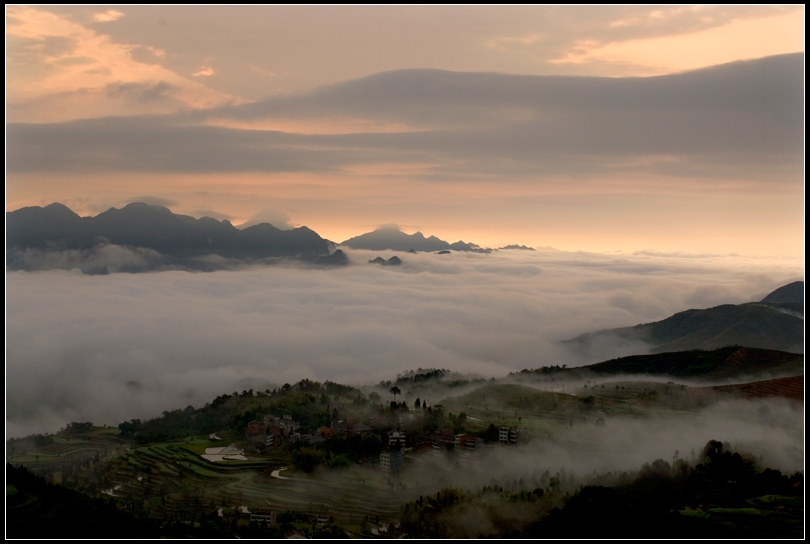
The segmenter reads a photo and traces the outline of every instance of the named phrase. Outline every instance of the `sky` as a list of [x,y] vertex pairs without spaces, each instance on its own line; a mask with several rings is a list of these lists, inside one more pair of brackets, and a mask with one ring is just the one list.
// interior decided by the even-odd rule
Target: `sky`
[[403,229],[492,247],[513,244],[602,252],[695,252],[803,259],[804,248],[804,6],[567,6],[549,7],[101,6],[35,7],[6,6],[6,210],[60,201],[84,216],[139,200],[167,206],[177,213],[231,220],[235,224],[265,220],[284,227],[305,225],[336,243],[393,222]]

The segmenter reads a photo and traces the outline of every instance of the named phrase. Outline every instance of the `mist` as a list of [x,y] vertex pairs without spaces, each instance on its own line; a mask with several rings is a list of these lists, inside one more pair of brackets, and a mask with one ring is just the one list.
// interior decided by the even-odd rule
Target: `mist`
[[[659,320],[683,309],[757,300],[775,288],[802,276],[801,263],[765,261],[734,256],[612,255],[550,251],[439,255],[347,250],[351,265],[340,268],[315,268],[289,263],[204,273],[173,271],[86,276],[79,269],[7,273],[6,437],[56,431],[72,420],[114,425],[127,419],[155,417],[165,410],[201,405],[218,395],[248,389],[260,390],[306,378],[358,385],[371,384],[414,368],[441,368],[488,377],[502,377],[511,371],[556,364],[574,366],[588,363],[559,343],[587,331]],[[404,263],[396,268],[366,264],[376,256],[389,258],[397,253]],[[607,346],[602,360],[617,356]]]

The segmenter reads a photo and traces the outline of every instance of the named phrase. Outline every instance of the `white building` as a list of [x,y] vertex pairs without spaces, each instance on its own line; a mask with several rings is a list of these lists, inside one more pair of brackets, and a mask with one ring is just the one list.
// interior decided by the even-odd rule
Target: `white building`
[[400,451],[394,450],[392,451],[383,451],[380,455],[380,468],[386,471],[399,471],[404,465],[404,454]]

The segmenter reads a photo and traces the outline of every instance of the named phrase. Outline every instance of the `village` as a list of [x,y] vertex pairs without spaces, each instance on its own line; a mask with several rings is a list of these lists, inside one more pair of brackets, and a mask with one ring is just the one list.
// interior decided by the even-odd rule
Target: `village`
[[[416,429],[418,420],[410,411],[399,415],[397,428],[390,431],[390,420],[382,416],[375,416],[366,423],[359,421],[357,417],[347,411],[345,405],[339,405],[334,410],[334,417],[328,425],[321,426],[313,433],[301,434],[301,423],[286,415],[280,417],[268,414],[261,421],[253,420],[248,423],[245,434],[245,450],[239,450],[235,444],[219,451],[215,448],[209,448],[203,457],[213,462],[228,459],[247,459],[243,454],[261,454],[283,445],[302,442],[310,446],[318,446],[333,438],[357,435],[385,433],[384,448],[379,454],[379,468],[385,471],[396,472],[403,468],[407,454],[421,454],[429,452],[455,452],[463,457],[483,449],[485,441],[480,435],[462,432],[457,433],[451,428],[438,429],[430,436],[423,432],[406,433],[403,428]],[[497,444],[514,445],[526,442],[529,436],[526,430],[501,425],[497,430]],[[218,439],[213,433],[209,438]]]
[[[256,456],[263,457],[282,447],[326,447],[330,441],[356,437],[384,437],[379,454],[359,461],[359,465],[365,464],[366,468],[401,476],[407,462],[419,462],[424,455],[450,456],[462,467],[476,466],[477,457],[486,447],[483,436],[467,432],[458,432],[446,427],[429,434],[419,428],[417,415],[421,408],[415,408],[416,414],[410,411],[399,413],[396,418],[397,428],[391,429],[391,418],[378,415],[363,421],[342,403],[333,408],[333,420],[310,433],[302,432],[302,423],[291,416],[267,414],[260,420],[251,420],[246,426],[244,440],[222,447],[207,448],[201,457],[213,463],[232,461],[247,461]],[[225,517],[228,512],[250,522],[265,527],[277,523],[282,510],[244,505],[218,508],[218,516]],[[497,429],[497,438],[486,446],[513,446],[529,441],[529,433],[524,429],[500,425]],[[396,530],[395,525],[376,517],[363,520],[370,534],[377,536],[388,536]],[[330,512],[322,508],[301,515],[311,524],[322,527],[335,523],[335,516]],[[296,477],[281,475],[289,468],[283,467],[271,472],[271,477],[278,480],[296,480]],[[285,532],[285,538],[306,538],[306,533],[296,529]],[[407,487],[407,478],[395,485],[400,489]],[[215,433],[211,433],[209,440],[222,440]],[[405,410],[398,404],[396,411]],[[496,438],[490,431],[488,438]]]
[[[465,534],[465,526],[445,525],[455,518],[438,516],[441,510],[471,505],[494,519],[512,515],[515,503],[539,516],[560,508],[585,480],[547,455],[550,450],[562,447],[570,452],[587,451],[594,437],[607,437],[624,422],[637,425],[656,416],[672,418],[685,407],[703,407],[710,398],[672,382],[641,382],[605,388],[593,381],[582,383],[583,397],[512,384],[485,383],[429,406],[424,394],[456,385],[421,384],[420,390],[401,379],[407,402],[381,401],[386,388],[395,397],[398,386],[383,385],[363,390],[330,382],[320,383],[307,380],[261,392],[245,391],[220,396],[199,408],[174,409],[148,421],[130,420],[113,427],[74,422],[52,435],[37,435],[7,441],[7,470],[26,470],[63,492],[70,490],[141,521],[163,536],[213,538],[230,536],[272,538],[345,537],[393,538],[410,535]],[[698,467],[707,453],[680,454],[675,450],[670,463],[658,459],[651,467],[670,478],[704,478]],[[780,476],[767,487],[787,498],[772,507],[798,512],[789,493],[801,482],[794,476]],[[507,526],[529,530],[518,515]],[[498,534],[499,528],[486,525],[479,534]],[[731,445],[712,442],[707,447],[725,450]],[[728,394],[722,389],[710,394],[719,399]],[[23,499],[16,515],[29,510]]]
[[[57,434],[39,437],[38,445],[14,441],[10,462],[24,462],[47,480],[120,502],[133,511],[172,523],[191,523],[190,527],[201,527],[210,521],[233,534],[257,534],[294,537],[334,531],[337,525],[355,535],[394,535],[402,503],[417,500],[440,482],[449,486],[466,472],[485,472],[484,453],[528,442],[528,430],[468,417],[466,413],[454,414],[439,404],[429,406],[425,400],[383,403],[380,394],[330,383],[304,381],[265,392],[245,391],[221,396],[203,407],[170,411],[152,420],[123,422],[116,428],[73,423]],[[442,466],[439,480],[431,472]]]

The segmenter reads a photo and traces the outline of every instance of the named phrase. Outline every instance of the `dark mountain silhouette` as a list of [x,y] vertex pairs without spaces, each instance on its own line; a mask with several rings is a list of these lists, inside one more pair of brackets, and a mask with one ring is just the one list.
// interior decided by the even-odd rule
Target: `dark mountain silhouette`
[[420,231],[410,235],[401,231],[398,227],[386,226],[369,233],[363,234],[346,240],[341,244],[356,249],[365,249],[379,251],[387,250],[402,251],[407,251],[411,250],[429,252],[444,250],[468,251],[482,253],[489,253],[493,250],[486,248],[482,248],[476,244],[459,241],[451,244],[434,236],[425,237]]
[[258,261],[274,258],[296,258],[309,261],[329,254],[329,242],[304,226],[286,232],[266,223],[239,230],[229,222],[206,217],[199,219],[173,213],[165,207],[133,202],[120,209],[112,208],[94,217],[80,217],[62,204],[54,204],[44,207],[28,207],[6,214],[8,268],[29,270],[31,261],[23,258],[25,250],[91,252],[100,246],[111,245],[150,250],[159,254],[156,258],[161,264],[182,264],[187,266],[196,259],[213,256],[240,261]]
[[761,300],[762,304],[767,304],[784,312],[803,317],[804,315],[804,281],[796,281],[777,289]]
[[338,249],[333,253],[329,255],[322,255],[315,258],[314,263],[318,265],[335,266],[340,266],[345,265],[349,263],[349,259],[347,255],[343,251]]
[[761,302],[778,304],[783,303],[804,303],[804,281],[796,281],[781,287],[768,294]]
[[379,264],[383,266],[396,266],[401,265],[402,261],[398,256],[394,256],[387,260],[386,260],[381,257],[378,257],[372,260],[368,260],[370,264]]
[[712,350],[694,350],[624,357],[591,365],[584,368],[603,374],[641,374],[664,375],[682,378],[730,379],[735,377],[771,374],[788,374],[797,375],[803,372],[804,355],[784,351],[750,348],[735,346],[728,346]]
[[505,246],[498,249],[505,250],[521,250],[534,251],[536,250],[532,247],[527,246],[523,245],[512,244]]
[[[619,342],[649,344],[653,352],[674,351],[696,349],[711,349],[731,345],[737,345],[804,353],[804,319],[785,306],[796,305],[792,302],[780,303],[753,302],[736,305],[728,304],[706,309],[692,309],[681,312],[661,321],[622,328],[586,333],[564,343],[575,349],[590,349],[602,343]],[[781,297],[786,287],[796,290],[791,284],[777,290],[765,299],[775,296]]]
[[784,351],[731,346],[711,350],[691,350],[627,356],[585,366],[570,368],[555,366],[522,371],[511,375],[523,376],[528,375],[536,377],[544,376],[559,379],[577,379],[589,375],[652,375],[673,377],[685,379],[724,380],[757,377],[769,378],[804,375],[804,355]]

